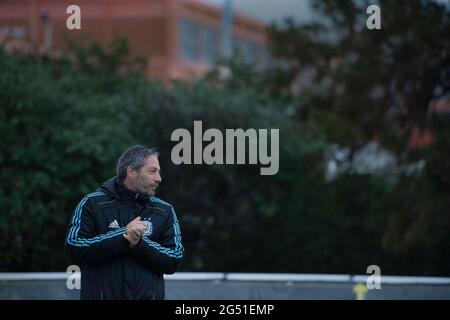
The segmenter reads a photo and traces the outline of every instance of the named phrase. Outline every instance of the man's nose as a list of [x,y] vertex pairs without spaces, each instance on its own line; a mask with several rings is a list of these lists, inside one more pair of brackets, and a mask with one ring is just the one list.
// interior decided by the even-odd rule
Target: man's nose
[[156,182],[160,183],[162,180],[161,175],[158,173],[155,178]]

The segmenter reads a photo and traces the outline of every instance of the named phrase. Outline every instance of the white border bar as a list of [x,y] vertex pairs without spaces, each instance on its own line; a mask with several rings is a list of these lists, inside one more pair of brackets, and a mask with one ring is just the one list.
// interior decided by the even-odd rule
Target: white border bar
[[226,280],[235,281],[281,281],[304,282],[351,282],[351,275],[320,274],[297,274],[275,273],[228,273],[226,279]]
[[0,281],[17,281],[40,280],[66,280],[69,275],[69,273],[57,272],[49,272],[41,273],[35,272],[32,272],[28,273],[0,273]]
[[164,275],[165,280],[186,280],[190,281],[207,280],[226,280],[225,277],[225,273],[203,272],[181,272],[170,275]]
[[[349,275],[327,274],[299,274],[277,273],[229,273],[199,272],[179,272],[171,275],[164,275],[165,280],[188,281],[246,281],[250,282],[254,281],[279,282],[330,282],[365,283],[370,275]],[[409,284],[428,285],[450,285],[450,277],[425,277],[403,276],[385,276],[381,275],[381,284],[401,284],[405,285]],[[0,281],[28,281],[39,280],[43,281],[48,280],[66,280],[71,273],[57,272],[49,272],[39,273],[32,272],[28,273],[0,273]]]
[[[411,284],[436,285],[446,285],[450,284],[450,277],[425,277],[403,276],[385,276],[381,275],[381,284],[404,284],[402,285]],[[365,283],[370,275],[356,275],[352,277],[352,282],[358,282]]]

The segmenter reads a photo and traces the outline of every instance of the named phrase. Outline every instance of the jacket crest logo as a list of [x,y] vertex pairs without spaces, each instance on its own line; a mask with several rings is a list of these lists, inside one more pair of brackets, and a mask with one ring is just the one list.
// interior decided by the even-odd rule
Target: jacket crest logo
[[144,220],[143,223],[147,225],[147,227],[144,232],[144,235],[148,237],[149,236],[151,235],[153,230],[153,226],[152,222],[148,220]]

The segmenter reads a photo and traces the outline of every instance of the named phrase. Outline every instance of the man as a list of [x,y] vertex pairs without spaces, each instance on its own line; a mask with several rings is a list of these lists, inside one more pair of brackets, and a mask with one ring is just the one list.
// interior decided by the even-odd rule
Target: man
[[117,175],[103,183],[99,189],[83,198],[74,211],[67,235],[66,245],[74,262],[81,267],[81,299],[164,299],[164,283],[163,274],[173,274],[182,262],[184,249],[181,240],[181,234],[178,221],[173,206],[155,197],[155,191],[161,181],[158,151],[140,146],[132,146],[122,154],[117,163]]

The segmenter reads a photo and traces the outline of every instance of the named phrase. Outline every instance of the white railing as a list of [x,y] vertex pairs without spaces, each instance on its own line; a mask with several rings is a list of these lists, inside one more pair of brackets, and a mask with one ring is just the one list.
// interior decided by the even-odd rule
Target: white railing
[[[365,283],[370,275],[352,275],[330,274],[300,274],[278,273],[226,273],[204,272],[179,272],[172,275],[164,275],[165,279],[169,281],[241,281],[245,282],[249,281],[268,282],[303,282],[356,283]],[[409,276],[387,276],[381,275],[381,282],[384,284],[401,284],[406,285],[410,284],[425,285],[450,285],[450,277],[431,277]],[[59,272],[32,272],[28,273],[0,273],[0,281],[18,281],[49,280],[66,280],[71,273]]]

